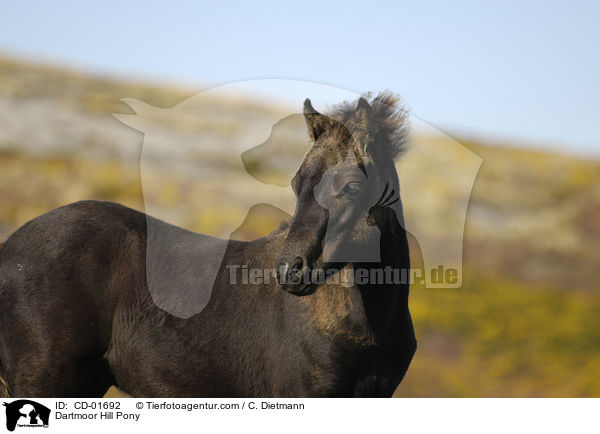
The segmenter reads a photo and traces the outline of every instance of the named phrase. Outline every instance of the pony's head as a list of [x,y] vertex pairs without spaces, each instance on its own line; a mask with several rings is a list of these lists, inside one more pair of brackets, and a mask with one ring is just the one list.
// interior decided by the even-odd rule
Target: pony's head
[[398,179],[394,162],[403,149],[407,133],[406,123],[407,114],[398,104],[398,98],[388,93],[382,93],[372,98],[368,96],[349,103],[343,103],[324,114],[317,112],[307,98],[304,104],[304,115],[310,137],[313,143],[291,183],[297,198],[297,206],[284,243],[278,254],[275,264],[279,283],[284,290],[299,295],[311,294],[315,287],[303,277],[313,268],[330,269],[342,263],[378,261],[378,259],[365,260],[365,251],[378,254],[379,239],[385,223],[376,218],[374,207],[395,205],[401,214]]

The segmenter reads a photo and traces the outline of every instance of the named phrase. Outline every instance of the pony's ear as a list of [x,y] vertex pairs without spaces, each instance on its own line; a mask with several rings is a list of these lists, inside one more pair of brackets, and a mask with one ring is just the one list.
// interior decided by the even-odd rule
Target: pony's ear
[[368,144],[374,139],[374,131],[376,126],[374,120],[373,111],[367,100],[362,97],[358,101],[356,111],[356,118],[358,122],[358,128],[362,131],[366,133],[364,138],[362,138],[359,148],[362,155],[364,155],[367,151]]
[[361,97],[358,101],[357,106],[356,113],[357,111],[357,116],[367,116],[370,118],[372,111],[372,109],[368,102],[365,98]]
[[304,102],[304,113],[305,121],[307,125],[309,134],[312,140],[316,142],[317,140],[326,129],[328,125],[328,118],[315,110],[312,105],[310,99],[307,98]]

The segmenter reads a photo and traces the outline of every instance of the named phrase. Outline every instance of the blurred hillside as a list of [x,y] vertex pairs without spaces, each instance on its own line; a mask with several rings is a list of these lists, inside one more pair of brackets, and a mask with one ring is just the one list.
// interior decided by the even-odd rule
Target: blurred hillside
[[[462,141],[463,145],[484,159],[469,202],[464,239],[464,279],[462,289],[427,289],[415,286],[411,295],[411,307],[419,341],[419,350],[403,384],[398,389],[397,396],[600,396],[600,287],[596,277],[600,256],[600,162],[571,156]],[[84,198],[116,201],[197,231],[217,232],[236,223],[231,217],[260,202],[268,202],[231,168],[231,155],[240,152],[238,141],[250,131],[258,145],[267,138],[259,132],[287,114],[287,109],[229,95],[204,99],[173,116],[169,111],[149,110],[145,118],[155,129],[156,146],[144,150],[143,195],[140,168],[143,134],[118,122],[110,113],[134,114],[121,98],[135,98],[155,107],[171,107],[189,97],[194,91],[103,78],[0,58],[0,240],[30,219],[56,207]],[[417,196],[405,207],[413,219],[443,224],[452,213],[456,195],[452,181],[439,186],[443,200],[433,201]],[[302,149],[307,139],[301,119],[285,118],[274,135],[279,143],[298,143],[294,150]],[[257,222],[238,231],[240,238],[253,238],[276,227],[281,216],[263,212]],[[447,138],[415,131],[412,141],[451,153]],[[399,166],[414,186],[426,185],[427,166]],[[283,153],[278,166],[286,177],[297,156]],[[460,165],[445,167],[450,180],[463,176]],[[245,165],[260,174],[260,159],[243,161]],[[220,183],[219,173],[230,172],[229,184]],[[202,206],[208,199],[218,207]],[[199,141],[207,145],[197,152]]]

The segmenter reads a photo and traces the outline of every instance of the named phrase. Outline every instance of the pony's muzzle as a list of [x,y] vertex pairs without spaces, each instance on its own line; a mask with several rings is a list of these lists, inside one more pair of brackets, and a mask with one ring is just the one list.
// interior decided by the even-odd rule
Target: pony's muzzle
[[308,274],[308,270],[306,257],[302,256],[296,256],[293,260],[289,261],[285,259],[282,259],[276,270],[277,281],[281,288],[289,292],[294,293],[302,292],[306,286],[311,282],[306,282],[306,277]]

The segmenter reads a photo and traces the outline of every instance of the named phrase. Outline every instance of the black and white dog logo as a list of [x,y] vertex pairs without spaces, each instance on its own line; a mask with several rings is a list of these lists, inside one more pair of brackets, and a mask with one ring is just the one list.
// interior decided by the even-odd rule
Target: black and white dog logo
[[16,427],[48,427],[50,415],[50,409],[34,401],[28,400],[18,400],[11,403],[2,403],[6,408],[6,426],[9,431],[14,431]]

